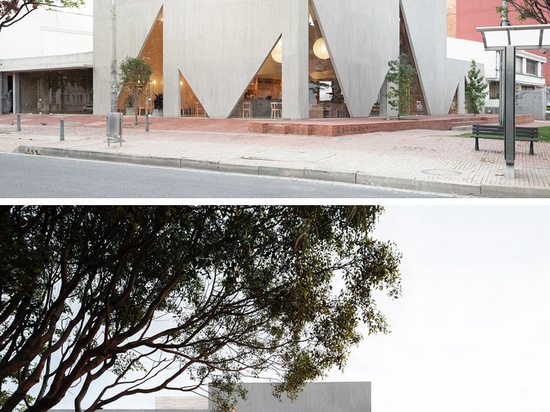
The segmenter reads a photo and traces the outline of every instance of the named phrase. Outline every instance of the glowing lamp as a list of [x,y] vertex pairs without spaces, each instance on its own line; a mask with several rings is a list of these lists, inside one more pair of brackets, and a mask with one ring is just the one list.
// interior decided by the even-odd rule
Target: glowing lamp
[[325,60],[330,58],[329,54],[324,38],[319,38],[314,42],[313,47],[313,51],[314,55],[320,59]]
[[280,38],[277,43],[273,49],[271,53],[271,56],[274,61],[278,63],[282,63],[282,39]]

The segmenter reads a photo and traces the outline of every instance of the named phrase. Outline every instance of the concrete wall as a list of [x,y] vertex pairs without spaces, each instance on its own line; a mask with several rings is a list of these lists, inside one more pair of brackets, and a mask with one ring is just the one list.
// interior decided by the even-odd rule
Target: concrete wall
[[244,386],[248,390],[247,400],[238,402],[234,407],[237,412],[336,412],[371,412],[371,382],[331,382],[329,383],[309,383],[300,394],[297,400],[292,402],[284,395],[281,402],[272,395],[272,389],[269,384],[261,383],[249,383]]
[[[180,73],[184,76],[210,117],[227,118],[280,37],[283,41],[282,85],[283,89],[283,118],[309,118],[308,83],[308,0],[147,0],[116,1],[116,33],[113,38],[111,26],[111,0],[94,0],[94,100],[96,113],[103,114],[110,110],[110,71],[113,39],[116,45],[117,65],[127,56],[138,56],[159,11],[163,6],[164,54],[164,115],[180,116]],[[337,7],[333,0],[311,0],[332,59],[351,117],[366,117],[379,96],[388,68],[388,61],[396,59],[399,52],[399,14],[401,9],[405,18],[428,108],[428,114],[447,114],[455,93],[470,63],[447,59],[446,28],[446,4],[440,0],[426,0],[419,9],[416,0],[339,0]]]
[[[281,400],[273,396],[271,384],[265,383],[245,383],[244,386],[247,390],[247,399],[239,401],[234,407],[237,412],[364,412],[371,412],[371,382],[327,382],[325,383],[309,383],[299,395],[297,400],[291,402],[284,394]],[[187,402],[181,402],[182,397],[164,397],[162,402],[156,402],[157,408],[154,412],[204,412],[204,409],[192,409],[187,406],[193,406]],[[138,409],[105,409],[110,412],[151,412],[154,410]],[[74,412],[70,409],[58,409],[51,412]],[[167,409],[166,404],[172,405]],[[214,405],[210,404],[210,411]]]
[[[447,114],[457,87],[461,87],[464,78],[471,62],[447,58],[446,19],[447,10],[445,1],[431,0],[419,8],[416,0],[402,0],[402,8],[406,25],[408,30],[415,60],[420,80],[425,96],[428,114]],[[459,110],[464,106],[459,102]]]
[[532,114],[536,120],[546,120],[546,108],[547,102],[546,89],[540,90],[521,90],[516,92],[516,114]]

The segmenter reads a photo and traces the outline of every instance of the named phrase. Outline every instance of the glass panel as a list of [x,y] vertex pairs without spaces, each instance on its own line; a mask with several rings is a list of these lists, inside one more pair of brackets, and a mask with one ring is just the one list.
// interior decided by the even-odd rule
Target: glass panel
[[530,46],[535,47],[539,44],[541,31],[537,29],[532,30],[511,30],[510,33],[511,45],[522,47]]
[[502,47],[509,45],[508,35],[507,31],[484,31],[484,36],[487,48]]
[[283,37],[279,37],[270,51],[261,67],[249,84],[241,98],[234,107],[231,117],[250,118],[280,118],[282,115],[282,72],[284,41]]
[[93,74],[92,69],[74,69],[76,70],[46,71],[21,73],[21,111],[25,113],[92,113],[93,109]]
[[322,28],[320,25],[314,9],[310,2],[309,9],[309,86],[310,118],[326,118],[349,117],[344,95],[342,91],[335,71],[330,53],[330,46],[327,42],[322,33]]

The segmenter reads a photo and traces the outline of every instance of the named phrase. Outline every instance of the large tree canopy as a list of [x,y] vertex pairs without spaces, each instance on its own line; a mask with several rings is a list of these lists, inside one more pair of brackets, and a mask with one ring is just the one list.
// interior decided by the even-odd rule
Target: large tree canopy
[[41,7],[49,9],[58,9],[70,7],[77,7],[82,5],[86,2],[83,0],[0,0],[0,32],[4,27],[8,27],[18,22],[31,12]]
[[548,24],[550,20],[550,0],[508,0],[508,6],[512,8],[509,10],[515,10],[518,14],[520,20],[526,20],[530,19],[543,24]]
[[295,395],[306,382],[323,376],[330,367],[344,368],[349,349],[360,341],[359,324],[366,323],[369,333],[387,332],[387,323],[376,304],[375,295],[381,290],[396,298],[400,293],[399,254],[393,244],[371,238],[381,207],[263,206],[97,207],[20,206],[0,208],[0,411],[47,411],[67,396],[74,398],[75,411],[94,411],[124,397],[167,389],[192,392],[208,383],[220,390],[219,406],[224,408],[234,403],[233,393],[244,376],[267,377],[275,383],[276,393]]

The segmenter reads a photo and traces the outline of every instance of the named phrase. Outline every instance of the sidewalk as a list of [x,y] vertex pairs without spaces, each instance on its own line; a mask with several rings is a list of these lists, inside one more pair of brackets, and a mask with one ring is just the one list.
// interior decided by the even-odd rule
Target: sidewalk
[[[17,131],[15,115],[2,115],[0,119],[0,151],[160,166],[334,181],[479,197],[550,197],[550,143],[535,143],[535,156],[529,156],[528,142],[516,142],[515,179],[506,179],[503,149],[503,141],[480,140],[480,151],[474,151],[474,139],[460,137],[465,131],[413,130],[360,134],[335,137],[274,134],[257,134],[248,132],[248,122],[240,119],[226,120],[151,118],[149,132],[145,132],[142,117],[138,128],[129,125],[133,118],[125,117],[122,147],[118,142],[107,145],[105,116],[21,115],[21,131]],[[60,140],[60,119],[64,119],[64,141]],[[541,121],[534,125],[548,125]]]

